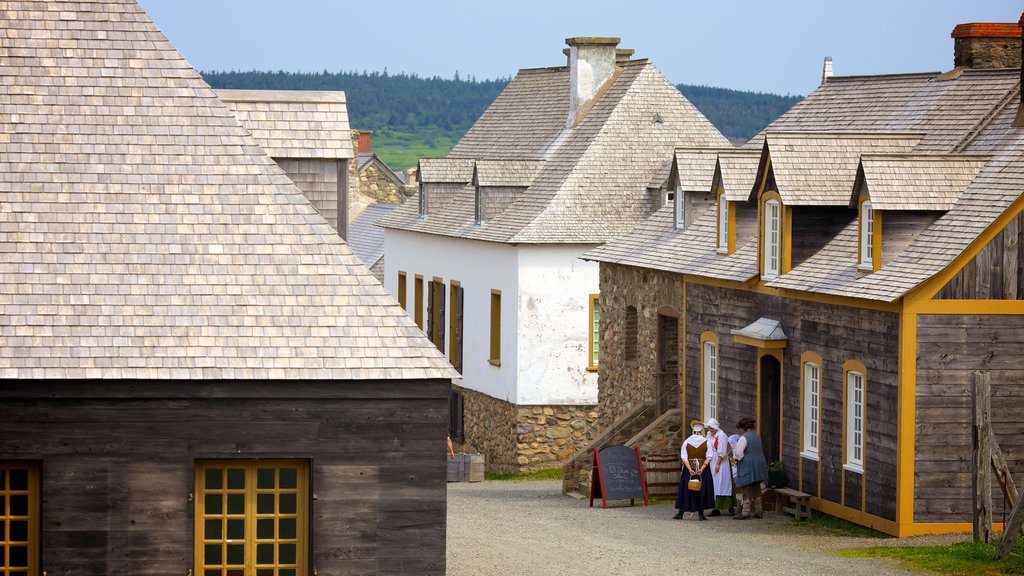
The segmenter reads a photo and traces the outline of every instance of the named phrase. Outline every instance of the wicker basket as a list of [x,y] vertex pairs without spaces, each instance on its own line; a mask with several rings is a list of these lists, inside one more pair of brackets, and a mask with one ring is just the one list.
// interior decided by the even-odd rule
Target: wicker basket
[[700,492],[702,488],[702,483],[699,477],[694,476],[690,478],[687,484],[688,490],[696,492]]

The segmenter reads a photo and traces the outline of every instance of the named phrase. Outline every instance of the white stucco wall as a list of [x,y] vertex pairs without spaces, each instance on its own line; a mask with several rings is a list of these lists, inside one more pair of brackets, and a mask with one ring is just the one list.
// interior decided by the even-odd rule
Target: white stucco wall
[[519,371],[518,401],[522,404],[597,404],[597,372],[588,372],[589,295],[597,293],[599,288],[598,263],[579,260],[579,256],[593,245],[519,245],[519,337],[518,341]]
[[[597,403],[597,373],[587,371],[589,295],[599,291],[598,264],[577,259],[590,245],[512,245],[458,239],[388,229],[385,233],[385,288],[397,297],[398,271],[406,272],[406,308],[412,318],[415,307],[415,274],[424,278],[423,309],[426,317],[428,284],[436,276],[443,279],[446,292],[446,330],[445,355],[450,358],[448,334],[453,309],[448,294],[452,280],[459,281],[464,291],[463,386],[509,402],[531,405],[558,404],[576,405]],[[490,320],[490,298],[492,288],[502,292],[501,367],[489,364]]]
[[[405,271],[407,280],[407,310],[413,318],[415,293],[414,280],[416,273],[424,277],[423,311],[426,317],[428,284],[434,277],[442,278],[446,289],[445,354],[450,359],[448,337],[452,309],[449,292],[452,280],[458,281],[463,289],[463,386],[509,402],[517,402],[517,362],[516,353],[517,299],[517,251],[515,247],[503,244],[458,239],[388,229],[385,233],[385,288],[397,297],[398,271]],[[493,366],[489,361],[490,329],[490,301],[492,289],[500,290],[502,298],[501,367]],[[424,318],[424,330],[428,326]]]

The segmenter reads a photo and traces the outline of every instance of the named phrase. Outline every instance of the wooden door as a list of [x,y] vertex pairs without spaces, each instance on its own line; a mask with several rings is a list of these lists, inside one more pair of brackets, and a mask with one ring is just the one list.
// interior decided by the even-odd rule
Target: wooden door
[[769,463],[781,459],[781,363],[774,355],[765,355],[760,358],[759,373],[759,382],[760,400],[758,426],[766,459]]

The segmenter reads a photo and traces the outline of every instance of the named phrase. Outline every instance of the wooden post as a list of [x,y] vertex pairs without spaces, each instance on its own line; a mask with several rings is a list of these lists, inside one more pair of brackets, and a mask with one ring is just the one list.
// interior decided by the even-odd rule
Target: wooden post
[[1024,522],[1024,506],[1022,506],[1022,499],[1017,499],[1005,524],[1002,536],[995,553],[994,558],[997,560],[1002,560],[1009,556],[1016,542],[1019,533]]
[[973,535],[975,543],[981,541],[988,543],[991,538],[993,505],[991,491],[992,474],[991,467],[992,459],[990,422],[991,402],[990,373],[976,370],[970,374],[972,393],[973,421],[972,431],[973,449],[973,472],[972,476],[973,500]]
[[992,469],[1002,489],[1005,501],[1005,505],[1012,509],[1016,504],[1019,497],[1018,492],[1000,448],[994,434],[990,431],[990,441],[992,456]]

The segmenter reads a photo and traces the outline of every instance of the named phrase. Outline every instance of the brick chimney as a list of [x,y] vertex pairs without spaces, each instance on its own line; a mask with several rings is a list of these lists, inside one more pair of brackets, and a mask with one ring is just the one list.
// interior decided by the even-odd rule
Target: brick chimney
[[372,131],[366,130],[358,130],[357,153],[371,153],[371,145]]
[[1021,34],[1021,27],[1019,23],[964,23],[956,26],[950,35],[954,40],[954,66],[969,68],[1016,68],[1021,66],[1022,53]]
[[565,39],[569,49],[568,63],[570,70],[570,103],[566,126],[571,127],[575,126],[591,107],[608,83],[616,76],[618,55],[616,48],[621,38],[609,37],[574,37]]

